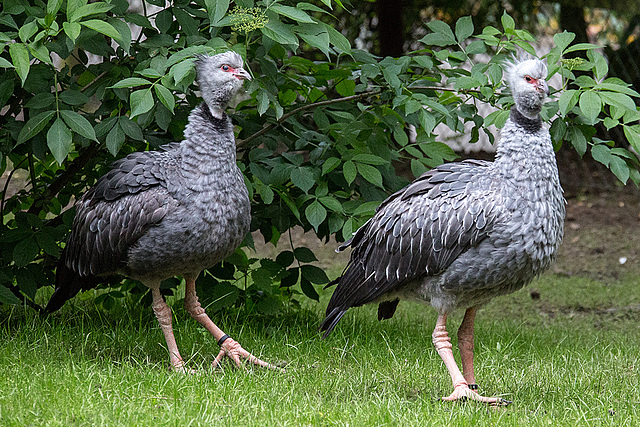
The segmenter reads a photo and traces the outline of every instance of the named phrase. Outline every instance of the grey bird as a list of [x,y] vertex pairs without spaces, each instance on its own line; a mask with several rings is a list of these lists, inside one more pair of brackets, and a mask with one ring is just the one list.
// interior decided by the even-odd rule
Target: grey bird
[[102,281],[104,276],[119,274],[138,280],[151,289],[154,311],[166,339],[172,368],[177,371],[188,371],[177,347],[173,332],[171,311],[160,292],[160,281],[181,274],[186,282],[185,309],[214,336],[222,347],[214,361],[214,367],[225,356],[230,356],[240,366],[242,357],[259,366],[274,367],[249,353],[214,324],[201,306],[196,295],[195,281],[202,270],[212,266],[234,252],[249,231],[250,219],[250,202],[242,174],[236,164],[236,146],[231,120],[224,111],[230,101],[250,76],[243,66],[242,57],[230,51],[211,56],[201,55],[196,61],[197,81],[204,102],[190,113],[182,142],[167,144],[160,150],[133,153],[114,163],[110,171],[88,190],[76,204],[76,213],[69,238],[57,266],[55,291],[44,311],[53,312],[81,290],[91,289]]
[[[452,379],[454,392],[443,400],[471,399],[493,404],[509,403],[501,398],[480,396],[473,370],[474,322],[477,309],[494,297],[514,292],[526,285],[547,268],[555,257],[564,233],[565,202],[559,180],[555,156],[547,125],[543,123],[539,114],[549,92],[546,80],[547,66],[537,58],[510,63],[506,70],[506,76],[515,104],[501,133],[501,139],[494,162],[472,160],[441,165],[427,172],[406,187],[383,201],[374,216],[338,249],[352,248],[350,260],[341,277],[336,280],[337,286],[328,305],[325,318],[320,327],[326,338],[348,309],[372,302],[378,302],[378,320],[392,317],[400,298],[416,299],[430,304],[439,312],[432,340]],[[464,375],[459,369],[453,357],[451,342],[446,330],[447,315],[460,307],[466,311],[457,336]]]

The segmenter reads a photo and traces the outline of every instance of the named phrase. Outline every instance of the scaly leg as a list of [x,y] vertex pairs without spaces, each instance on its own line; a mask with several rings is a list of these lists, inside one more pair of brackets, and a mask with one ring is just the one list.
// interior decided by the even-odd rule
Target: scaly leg
[[[199,302],[196,293],[195,282],[195,278],[186,276],[185,279],[186,283],[185,304],[185,308],[193,318],[205,327],[213,336],[218,341],[226,334],[212,322]],[[221,346],[221,350],[213,362],[213,367],[218,366],[223,357],[228,356],[234,361],[237,366],[242,367],[241,358],[245,358],[251,363],[271,369],[281,369],[259,359],[241,347],[239,343],[230,338],[226,338]]]
[[454,390],[450,396],[441,398],[444,400],[453,401],[466,398],[494,405],[502,405],[507,404],[507,401],[501,398],[490,398],[482,396],[470,389],[467,382],[458,367],[453,357],[451,341],[446,330],[446,314],[439,314],[434,331],[432,336],[434,345],[438,353],[442,359],[452,379]]
[[173,370],[179,372],[186,372],[185,364],[181,357],[177,346],[172,327],[172,316],[170,307],[166,303],[158,288],[153,288],[151,289],[153,300],[152,307],[155,314],[165,337],[165,338],[170,356],[171,365]]
[[474,306],[466,310],[463,320],[457,332],[458,340],[458,345],[460,352],[462,366],[462,370],[464,377],[468,384],[470,389],[477,390],[477,385],[474,374],[473,362],[474,338],[474,322],[477,310]]

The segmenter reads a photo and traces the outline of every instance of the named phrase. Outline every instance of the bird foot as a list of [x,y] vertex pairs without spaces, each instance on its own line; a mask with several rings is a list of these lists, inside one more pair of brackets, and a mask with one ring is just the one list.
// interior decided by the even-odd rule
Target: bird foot
[[470,389],[468,385],[465,384],[456,386],[453,392],[450,396],[441,398],[445,401],[461,401],[472,400],[477,401],[488,404],[492,406],[506,406],[513,402],[497,397],[485,397],[480,395],[476,392],[474,390]]
[[245,368],[245,366],[240,359],[245,359],[250,363],[267,368],[280,371],[285,372],[282,368],[270,364],[256,357],[244,349],[242,347],[238,342],[228,337],[223,343],[220,351],[213,363],[213,368],[220,366],[220,363],[224,357],[228,357],[232,359],[237,367]]

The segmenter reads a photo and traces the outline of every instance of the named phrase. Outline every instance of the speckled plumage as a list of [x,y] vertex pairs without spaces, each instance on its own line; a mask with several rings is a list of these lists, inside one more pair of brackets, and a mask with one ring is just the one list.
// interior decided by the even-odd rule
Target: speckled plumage
[[[353,247],[351,259],[342,276],[337,279],[337,287],[329,303],[321,329],[328,335],[348,308],[376,301],[389,301],[398,297],[417,299],[430,303],[439,313],[446,314],[457,308],[478,307],[496,296],[512,292],[524,286],[547,268],[555,256],[562,239],[565,205],[559,180],[554,152],[547,125],[541,122],[539,114],[547,89],[544,80],[546,68],[540,60],[530,60],[514,65],[507,70],[507,80],[517,102],[502,132],[495,162],[473,161],[444,164],[427,172],[408,186],[392,195],[380,205],[375,215],[356,232],[353,238],[340,248]],[[394,313],[395,305],[384,304],[380,306],[379,318],[388,318]],[[532,74],[542,89],[530,90],[522,76]]]
[[[80,290],[93,287],[100,281],[99,276],[122,274],[139,280],[149,287],[158,287],[161,280],[177,275],[197,276],[200,271],[217,263],[235,250],[249,230],[250,205],[242,174],[236,164],[236,145],[231,121],[223,111],[232,96],[242,86],[242,79],[226,78],[220,83],[211,75],[225,62],[241,70],[243,60],[236,53],[228,52],[220,55],[200,57],[197,63],[199,85],[205,102],[191,111],[182,142],[168,144],[157,151],[137,152],[115,162],[110,171],[76,203],[76,215],[69,239],[58,264],[56,291],[47,307],[47,311],[54,311]],[[217,119],[213,112],[221,114]]]

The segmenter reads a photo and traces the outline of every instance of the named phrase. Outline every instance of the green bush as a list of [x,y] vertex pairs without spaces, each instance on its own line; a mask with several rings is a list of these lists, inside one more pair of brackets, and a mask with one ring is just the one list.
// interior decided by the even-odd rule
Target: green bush
[[[341,1],[323,0],[317,4],[289,1],[236,1],[231,8],[228,0],[175,1],[170,7],[162,0],[149,1],[158,11],[129,12],[127,1],[50,0],[33,2],[6,0],[0,15],[0,141],[1,169],[8,177],[1,200],[0,303],[32,303],[38,288],[54,283],[54,267],[73,218],[72,202],[101,176],[115,158],[181,139],[188,113],[197,103],[193,55],[233,49],[242,55],[255,78],[247,86],[247,95],[231,116],[237,127],[239,160],[253,204],[252,230],[259,230],[265,240],[275,245],[296,225],[322,238],[346,239],[371,216],[380,201],[409,181],[396,173],[396,166],[409,164],[414,177],[456,155],[437,139],[433,128],[441,123],[458,132],[467,121],[473,123],[472,142],[491,125],[503,126],[512,100],[503,89],[501,63],[518,49],[533,53],[533,37],[503,14],[501,30],[487,25],[479,33],[469,16],[458,20],[453,30],[440,20],[428,23],[430,31],[421,41],[425,48],[398,58],[379,58],[355,48],[333,25],[332,7],[343,8]],[[619,79],[607,78],[607,61],[590,44],[570,45],[575,35],[566,32],[554,35],[555,46],[546,56],[551,76],[560,73],[564,87],[555,89],[543,112],[556,146],[569,142],[582,156],[588,149],[594,158],[607,166],[623,182],[640,183],[637,158],[625,148],[596,138],[594,126],[622,127],[632,147],[640,153],[640,130],[635,102],[640,96]],[[241,303],[264,313],[276,312],[285,303],[296,304],[300,294],[317,300],[316,287],[329,281],[324,271],[313,265],[315,254],[303,246],[283,251],[274,259],[254,259],[241,250],[199,278],[202,297],[214,310]],[[98,298],[107,309],[126,289],[140,296],[145,288],[127,280],[114,284]],[[477,103],[488,103],[499,108],[486,117],[478,116]],[[9,198],[6,190],[19,175],[25,184]],[[582,50],[586,59],[562,59],[565,53]],[[476,61],[479,53],[492,58],[486,63]],[[415,138],[409,139],[408,127],[415,128]],[[175,288],[177,280],[168,280],[165,286]]]

